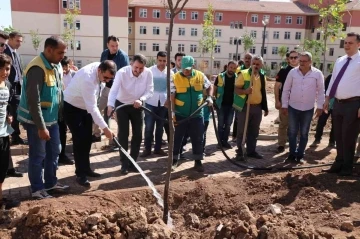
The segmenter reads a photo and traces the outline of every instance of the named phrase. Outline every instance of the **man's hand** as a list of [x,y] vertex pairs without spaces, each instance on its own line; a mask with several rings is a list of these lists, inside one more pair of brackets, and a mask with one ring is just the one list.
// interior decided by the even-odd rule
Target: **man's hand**
[[316,109],[315,116],[315,118],[319,118],[323,112],[323,109]]
[[281,111],[282,109],[282,115],[283,113],[286,117],[288,114],[288,108],[282,108]]
[[213,105],[213,101],[211,97],[212,96],[208,96],[206,100],[207,103],[208,101],[208,106],[212,106]]
[[40,129],[38,130],[38,134],[39,138],[46,141],[50,140],[51,137],[50,136],[49,132],[46,128],[44,129]]
[[107,115],[113,119],[114,118],[114,114],[113,113],[114,107],[110,106],[107,106]]
[[325,102],[323,106],[323,111],[327,114],[328,114],[329,108],[329,99],[330,98],[326,97]]
[[268,111],[264,111],[264,117],[265,117],[270,113]]
[[248,95],[251,94],[252,94],[253,87],[250,87],[246,89],[245,88],[244,93]]
[[12,123],[13,119],[13,117],[11,116],[7,116],[6,119],[7,123],[10,124]]
[[114,135],[112,131],[107,127],[103,129],[103,131],[106,137],[110,140],[112,140]]
[[278,99],[275,104],[275,108],[278,110],[280,110],[282,106],[280,101]]
[[139,108],[142,106],[142,101],[140,100],[136,100],[133,105],[133,107],[138,109]]

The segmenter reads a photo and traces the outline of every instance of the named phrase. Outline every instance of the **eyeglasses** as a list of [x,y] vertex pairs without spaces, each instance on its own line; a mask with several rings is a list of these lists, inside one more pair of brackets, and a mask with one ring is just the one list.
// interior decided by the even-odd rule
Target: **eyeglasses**
[[5,43],[0,43],[0,47],[4,47],[5,45]]
[[294,59],[298,59],[298,56],[292,56],[294,57],[289,57],[289,59],[293,60]]

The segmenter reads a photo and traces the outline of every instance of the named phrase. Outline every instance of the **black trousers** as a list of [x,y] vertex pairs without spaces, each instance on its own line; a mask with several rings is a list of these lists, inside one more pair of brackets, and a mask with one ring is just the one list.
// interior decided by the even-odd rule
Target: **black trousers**
[[[137,109],[131,106],[126,106],[116,111],[118,123],[118,137],[120,145],[127,151],[128,149],[129,126],[129,122],[131,123],[132,133],[131,145],[130,156],[136,161],[139,155],[143,132],[144,113],[143,110]],[[122,167],[126,168],[126,169],[130,166],[130,162],[126,155],[120,152],[120,159],[122,163]],[[115,106],[116,107],[123,104],[116,99]]]
[[87,172],[91,170],[90,165],[90,153],[92,141],[92,126],[93,122],[92,117],[87,111],[77,108],[66,102],[64,102],[64,115],[65,121],[69,128],[72,134],[73,144],[73,150],[76,170],[75,171],[76,176],[81,177],[85,177]]
[[11,126],[14,130],[14,132],[12,134],[12,138],[15,138],[20,137],[20,130],[19,126],[20,124],[18,120],[17,119],[17,111],[20,100],[16,98],[18,97],[16,96],[14,96],[10,102],[11,115],[13,116],[13,120],[12,121]]
[[0,183],[3,183],[6,176],[7,170],[8,170],[10,153],[10,147],[9,136],[5,136],[7,137],[0,137]]
[[333,111],[333,123],[336,143],[337,155],[335,160],[335,164],[340,164],[342,167],[342,171],[352,171],[353,165],[353,161],[357,138],[359,133],[360,125],[360,120],[358,117],[358,111],[360,107],[360,100],[350,101],[343,102],[341,103],[335,100]]
[[207,129],[209,124],[209,121],[204,121],[204,132],[203,147],[203,152],[205,151],[206,141],[207,136],[206,138]]
[[237,115],[237,111],[235,111],[235,114],[233,126],[232,137],[235,138],[237,137],[237,128],[238,124]]
[[67,126],[65,122],[65,120],[61,120],[63,121],[58,121],[59,129],[60,140],[61,146],[61,151],[59,156],[62,157],[66,156],[65,155],[66,145],[66,138]]
[[[332,110],[328,110],[330,111],[326,114],[324,111],[321,115],[318,120],[316,128],[315,140],[321,141],[323,133],[323,131],[329,117],[330,116],[332,115]],[[335,143],[335,139],[333,123],[333,119],[332,120],[331,125],[331,129],[330,134],[329,143]],[[333,116],[331,117],[333,118]]]

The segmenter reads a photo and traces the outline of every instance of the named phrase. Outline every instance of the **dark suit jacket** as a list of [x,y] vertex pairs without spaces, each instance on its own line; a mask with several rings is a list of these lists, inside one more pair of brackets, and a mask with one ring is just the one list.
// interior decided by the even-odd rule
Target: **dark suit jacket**
[[[9,75],[8,79],[11,84],[10,96],[11,100],[16,100],[16,99],[20,100],[21,88],[21,87],[20,83],[14,83],[16,75],[16,71],[14,65],[14,58],[10,49],[8,45],[4,51],[4,53],[11,57],[13,63],[11,67],[10,75]],[[18,57],[20,66],[21,73],[23,72],[20,55],[16,53]]]

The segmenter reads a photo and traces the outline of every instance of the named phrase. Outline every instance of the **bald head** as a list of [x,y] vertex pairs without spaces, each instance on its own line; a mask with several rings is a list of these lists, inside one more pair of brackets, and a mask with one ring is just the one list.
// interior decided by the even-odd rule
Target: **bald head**
[[244,64],[246,69],[250,68],[251,64],[251,60],[253,56],[251,53],[246,53],[244,57]]
[[56,36],[52,36],[48,38],[47,38],[44,45],[44,52],[43,52],[47,60],[51,63],[55,64],[59,64],[62,59],[63,59],[65,54],[67,50],[67,46],[65,42],[60,37]]

